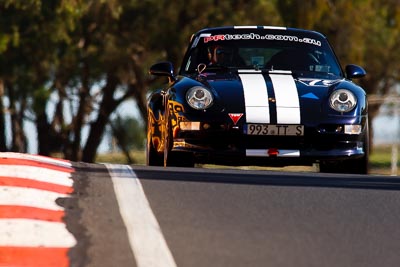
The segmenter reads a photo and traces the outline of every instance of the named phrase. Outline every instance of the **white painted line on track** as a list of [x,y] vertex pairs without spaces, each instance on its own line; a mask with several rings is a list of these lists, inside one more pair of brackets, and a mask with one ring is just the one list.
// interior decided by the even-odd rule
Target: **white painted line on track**
[[17,178],[22,178],[31,179],[37,181],[46,182],[66,186],[73,187],[73,181],[70,173],[54,170],[33,166],[9,165],[0,166],[0,176],[7,176]]
[[127,229],[129,241],[136,260],[137,267],[145,267],[149,266],[158,267],[175,267],[176,265],[171,252],[168,247],[156,218],[144,193],[141,183],[132,169],[127,165],[105,164],[111,176],[121,215]]
[[9,205],[24,206],[33,207],[52,210],[64,210],[64,208],[56,204],[57,198],[66,198],[70,197],[69,195],[43,190],[32,188],[27,188],[8,186],[0,186],[0,205]]
[[42,247],[72,247],[76,245],[76,241],[72,234],[66,229],[65,223],[61,222],[53,222],[28,219],[0,219],[0,246]]

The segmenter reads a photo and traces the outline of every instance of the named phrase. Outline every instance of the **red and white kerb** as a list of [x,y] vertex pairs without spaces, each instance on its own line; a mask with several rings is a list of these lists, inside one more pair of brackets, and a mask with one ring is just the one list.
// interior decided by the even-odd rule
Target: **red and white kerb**
[[63,218],[65,214],[64,208],[56,204],[57,198],[68,198],[73,191],[73,182],[70,176],[74,170],[68,161],[39,156],[14,153],[0,153],[0,266],[69,266],[69,260],[67,254],[69,249],[77,244],[74,237],[67,229]]

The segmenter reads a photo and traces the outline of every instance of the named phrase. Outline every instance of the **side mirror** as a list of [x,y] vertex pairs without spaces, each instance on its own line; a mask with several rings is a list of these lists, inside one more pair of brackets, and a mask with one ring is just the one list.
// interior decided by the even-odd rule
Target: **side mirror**
[[160,62],[155,64],[150,67],[149,73],[156,76],[166,76],[171,80],[175,80],[174,73],[174,68],[172,63],[167,61],[165,62]]
[[357,65],[350,64],[345,67],[346,77],[349,79],[356,78],[360,78],[365,76],[366,75],[366,71],[361,67]]

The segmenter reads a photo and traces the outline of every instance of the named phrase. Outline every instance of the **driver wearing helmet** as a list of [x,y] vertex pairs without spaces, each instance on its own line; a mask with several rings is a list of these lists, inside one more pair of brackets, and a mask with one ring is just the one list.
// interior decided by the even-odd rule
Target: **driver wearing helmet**
[[229,62],[230,50],[222,46],[218,45],[217,46],[213,46],[208,48],[208,57],[210,62],[209,65],[223,65]]

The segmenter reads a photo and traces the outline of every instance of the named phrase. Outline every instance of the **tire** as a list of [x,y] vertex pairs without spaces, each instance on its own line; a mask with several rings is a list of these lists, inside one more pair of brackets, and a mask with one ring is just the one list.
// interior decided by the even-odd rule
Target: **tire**
[[164,135],[165,139],[164,144],[165,144],[164,149],[164,167],[170,166],[177,167],[194,167],[195,165],[194,161],[194,157],[192,153],[188,152],[172,151],[173,144],[173,140],[172,129],[170,121],[168,119],[168,125],[165,126],[166,134]]
[[163,158],[162,154],[159,154],[155,148],[154,148],[152,131],[150,129],[153,122],[150,118],[152,117],[148,114],[147,134],[146,149],[146,164],[149,166],[163,166]]
[[163,159],[162,155],[159,155],[152,145],[151,140],[149,141],[147,141],[146,158],[146,162],[148,166],[163,166]]

